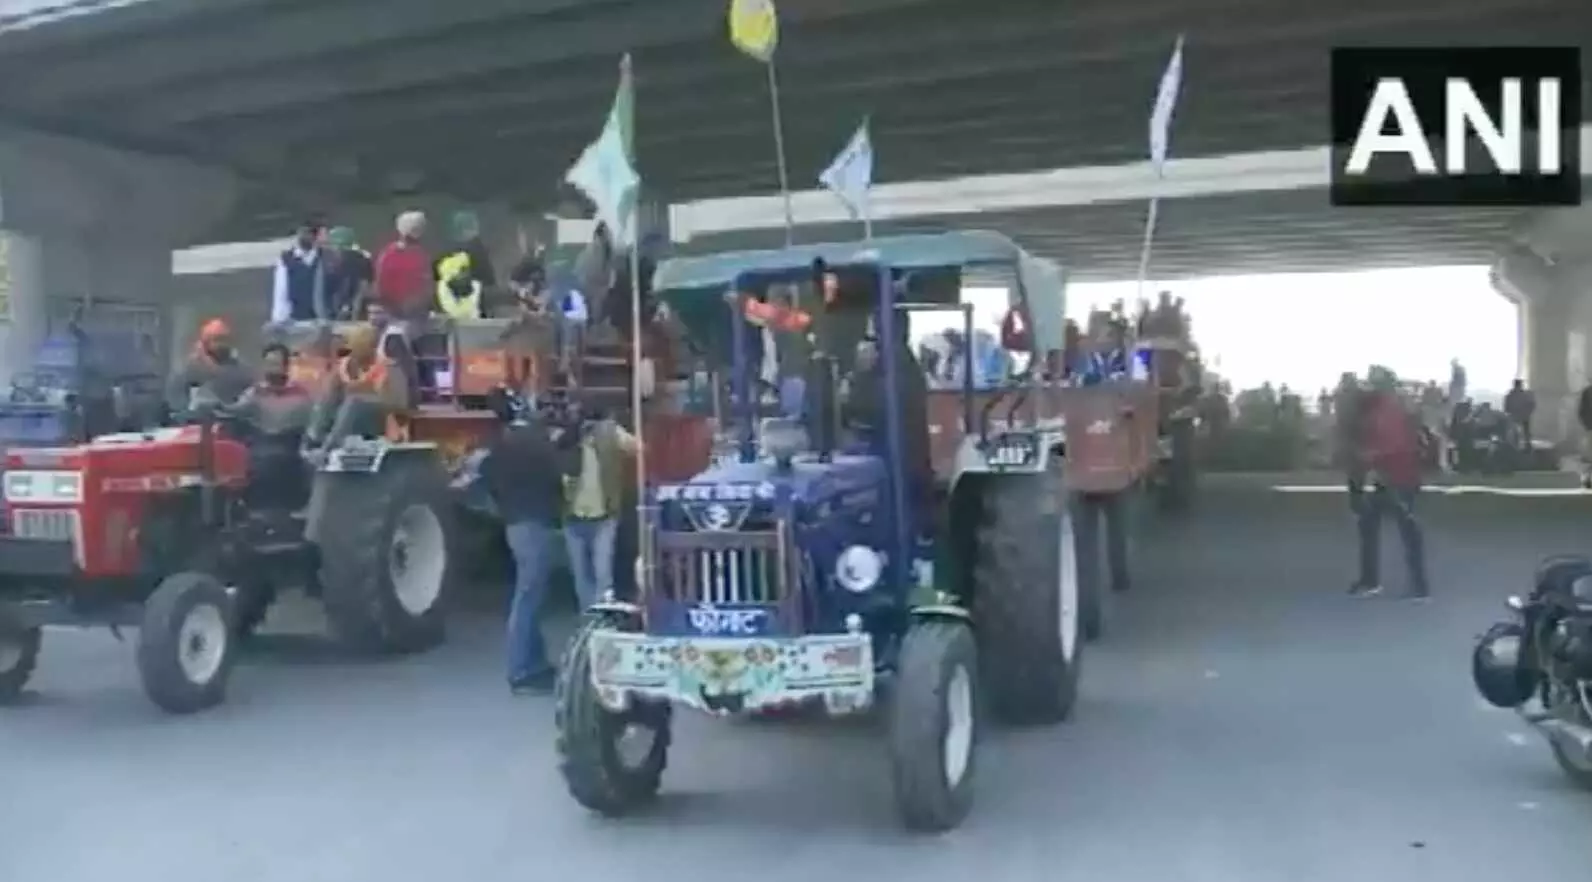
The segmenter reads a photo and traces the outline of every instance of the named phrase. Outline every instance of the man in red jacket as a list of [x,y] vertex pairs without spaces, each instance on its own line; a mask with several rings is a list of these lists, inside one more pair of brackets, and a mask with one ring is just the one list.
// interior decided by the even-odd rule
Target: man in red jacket
[[1417,420],[1398,394],[1392,373],[1383,368],[1371,369],[1371,390],[1363,397],[1361,418],[1358,428],[1360,460],[1366,470],[1365,489],[1355,508],[1359,531],[1360,560],[1359,575],[1350,592],[1355,596],[1370,596],[1381,592],[1379,575],[1381,526],[1384,516],[1394,519],[1404,547],[1409,583],[1406,596],[1421,601],[1430,597],[1422,529],[1413,512],[1422,481],[1422,443]]
[[426,227],[425,214],[411,210],[398,216],[396,224],[398,237],[379,252],[375,260],[373,289],[375,298],[394,319],[407,322],[422,321],[430,315],[434,301],[434,280],[432,260],[421,243]]

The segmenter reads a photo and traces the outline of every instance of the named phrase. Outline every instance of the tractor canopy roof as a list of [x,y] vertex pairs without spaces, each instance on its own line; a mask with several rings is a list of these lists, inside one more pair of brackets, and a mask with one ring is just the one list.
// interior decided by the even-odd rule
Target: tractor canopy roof
[[[1055,339],[1062,339],[1062,275],[1054,264],[1030,255],[1011,239],[994,231],[967,231],[882,237],[870,240],[793,246],[779,249],[723,252],[700,256],[675,257],[659,264],[653,279],[653,292],[676,314],[693,338],[720,352],[729,328],[728,306],[723,295],[737,285],[745,293],[756,294],[769,284],[810,281],[814,262],[820,260],[830,269],[887,266],[899,276],[912,276],[908,299],[919,302],[958,303],[964,267],[1004,267],[1021,277],[1036,324],[1054,324]],[[1035,328],[1037,339],[1048,339],[1050,328]],[[1043,320],[1052,313],[1056,317],[1053,323]]]

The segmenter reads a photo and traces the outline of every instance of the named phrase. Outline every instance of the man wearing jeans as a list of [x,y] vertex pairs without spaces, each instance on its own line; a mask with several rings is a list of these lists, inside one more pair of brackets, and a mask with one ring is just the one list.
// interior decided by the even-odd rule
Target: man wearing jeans
[[1360,552],[1359,575],[1350,592],[1356,596],[1370,596],[1381,592],[1379,576],[1382,520],[1387,516],[1394,520],[1402,541],[1409,580],[1405,596],[1416,601],[1430,598],[1423,533],[1414,511],[1422,477],[1421,441],[1415,417],[1399,398],[1391,372],[1379,368],[1373,370],[1359,429],[1361,460],[1365,469],[1365,486],[1354,506],[1358,525]]
[[579,414],[572,415],[580,424],[578,446],[579,464],[577,473],[566,480],[566,505],[564,521],[564,535],[577,598],[584,610],[614,591],[614,565],[617,527],[625,495],[624,481],[628,463],[640,449],[638,439],[601,411],[590,410],[582,421]]
[[507,675],[511,689],[517,693],[550,692],[554,681],[554,670],[548,658],[541,627],[541,613],[556,545],[558,518],[566,456],[555,446],[543,421],[533,413],[523,417],[516,413],[507,394],[500,391],[492,397],[492,408],[505,426],[481,466],[480,477],[505,523],[505,538],[514,561],[515,579],[507,630]]

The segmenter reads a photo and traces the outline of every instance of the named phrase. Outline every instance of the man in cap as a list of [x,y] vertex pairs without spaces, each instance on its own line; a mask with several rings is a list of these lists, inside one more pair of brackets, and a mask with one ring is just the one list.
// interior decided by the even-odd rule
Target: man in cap
[[469,258],[467,262],[455,262],[468,268],[469,279],[483,289],[490,289],[497,284],[496,272],[489,250],[482,238],[480,220],[473,211],[461,210],[454,213],[450,219],[450,231],[454,244],[448,253],[439,258],[436,275],[441,276],[441,262],[454,255],[462,254]]
[[212,317],[202,325],[195,345],[189,356],[168,380],[166,400],[173,414],[186,414],[201,405],[232,404],[254,381],[248,370],[238,359],[232,344],[232,332],[226,320]]
[[297,227],[292,245],[280,254],[273,273],[271,323],[278,324],[290,321],[327,321],[333,317],[328,300],[330,284],[325,251],[320,245],[323,223],[310,218]]
[[433,299],[433,264],[422,243],[426,228],[426,216],[420,211],[409,211],[399,215],[396,222],[397,238],[378,252],[374,266],[374,297],[394,319],[405,322],[423,320],[428,317]]
[[327,304],[334,319],[349,319],[360,315],[368,298],[374,275],[373,256],[360,246],[352,227],[338,226],[329,230],[326,236],[326,250],[329,271]]

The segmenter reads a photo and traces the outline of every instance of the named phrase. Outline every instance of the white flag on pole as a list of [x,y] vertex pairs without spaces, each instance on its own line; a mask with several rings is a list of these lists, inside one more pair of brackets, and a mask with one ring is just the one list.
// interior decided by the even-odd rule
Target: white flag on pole
[[565,181],[582,191],[595,204],[597,220],[605,223],[616,243],[622,246],[630,244],[636,231],[632,229],[640,183],[633,161],[633,87],[629,55],[621,61],[621,78],[609,116],[599,137],[587,147],[566,174]]
[[864,120],[845,147],[819,176],[818,181],[837,196],[847,207],[854,219],[870,221],[869,196],[872,179],[874,160],[867,120]]
[[1183,69],[1183,52],[1184,38],[1179,35],[1172,55],[1162,75],[1149,123],[1150,158],[1157,175],[1162,175],[1168,151],[1170,128],[1179,96]]

